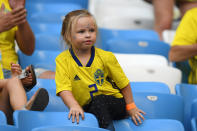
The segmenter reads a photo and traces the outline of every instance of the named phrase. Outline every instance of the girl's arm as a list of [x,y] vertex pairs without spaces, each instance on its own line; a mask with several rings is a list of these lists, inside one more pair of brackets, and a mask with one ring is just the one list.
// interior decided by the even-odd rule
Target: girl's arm
[[135,124],[138,125],[138,121],[140,124],[142,123],[140,118],[142,118],[144,121],[144,116],[143,118],[142,114],[144,115],[145,113],[141,110],[136,107],[134,102],[132,93],[131,88],[129,83],[125,88],[121,89],[121,91],[125,100],[126,104],[126,109],[128,113],[131,117]]
[[80,114],[82,118],[84,121],[84,112],[82,108],[75,99],[71,91],[63,91],[59,93],[59,94],[63,100],[64,102],[69,108],[70,109],[69,116],[68,115],[69,119],[70,119],[72,115],[72,121],[74,124],[75,120],[75,116],[78,124],[79,122],[79,116]]

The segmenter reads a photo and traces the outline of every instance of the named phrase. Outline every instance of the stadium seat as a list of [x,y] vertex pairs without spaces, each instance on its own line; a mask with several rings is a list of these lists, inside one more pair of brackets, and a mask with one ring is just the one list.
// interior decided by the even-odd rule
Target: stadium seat
[[134,93],[133,95],[135,103],[138,108],[142,110],[147,114],[143,116],[146,118],[144,119],[172,119],[177,120],[181,122],[183,122],[183,100],[181,96],[173,95],[169,94],[153,93]]
[[93,115],[89,113],[85,113],[85,118],[83,121],[80,116],[80,121],[78,125],[75,121],[75,123],[72,123],[72,119],[68,119],[68,113],[70,112],[48,112],[30,111],[16,111],[15,110],[13,118],[14,116],[15,126],[21,131],[30,131],[34,128],[40,127],[43,126],[79,126],[94,127],[98,127],[98,123],[96,117]]
[[137,126],[134,124],[130,118],[126,118],[128,119],[118,120],[113,121],[113,126],[114,124],[115,131],[184,131],[184,128],[181,122],[176,120],[168,119],[147,119],[141,124]]
[[19,61],[20,66],[21,64],[22,69],[24,69],[29,65],[31,64],[34,65],[35,68],[43,68],[54,71],[55,69],[55,58],[62,52],[58,51],[54,51],[40,50],[35,50],[33,54],[30,56],[28,56],[24,54],[19,50],[17,53],[18,53]]
[[139,54],[155,54],[165,56],[167,60],[168,58],[168,54],[170,49],[170,45],[165,43],[161,41],[154,40],[136,39],[130,39],[118,38],[114,38],[116,39],[111,39],[102,44],[105,44],[106,46],[106,50],[115,53]]
[[160,82],[130,82],[131,87],[132,91],[132,92],[137,93],[143,92],[146,93],[159,93],[170,94],[170,90],[168,86],[164,83]]
[[154,16],[152,12],[153,8],[152,5],[151,5],[147,3],[142,0],[115,0],[117,1],[111,0],[95,0],[91,1],[91,0],[89,2],[89,10],[95,17],[99,27],[111,28],[116,29],[152,29],[153,27]]
[[38,89],[39,88],[44,88],[48,91],[49,95],[49,102],[47,106],[44,111],[47,112],[51,111],[56,112],[58,112],[69,111],[68,107],[64,104],[63,100],[58,96],[56,96],[56,87],[55,80],[53,79],[37,79],[37,83],[35,87],[30,91],[26,93],[27,95],[27,99],[29,100]]
[[7,125],[7,119],[3,111],[0,110],[0,125]]
[[191,123],[192,131],[197,131],[197,98],[195,99],[194,100],[192,104],[191,111]]
[[158,40],[159,42],[159,37],[157,33],[153,30],[146,30],[140,29],[136,30],[132,29],[124,29],[126,30],[115,29],[99,28],[99,34],[97,39],[100,40],[103,49],[106,49],[106,47],[104,43],[105,43],[109,40],[114,38],[129,39],[141,39],[154,40]]
[[0,125],[0,131],[21,131],[16,128],[16,127],[9,125]]
[[183,97],[184,103],[184,124],[186,131],[190,131],[191,129],[191,122],[190,124],[191,117],[191,109],[192,109],[191,107],[194,100],[195,99],[197,98],[197,85],[187,84],[181,83],[183,84],[177,84],[175,88],[176,90],[176,94]]
[[45,33],[47,34],[43,33],[39,33],[41,34],[36,34],[35,37],[36,40],[35,47],[36,50],[45,50],[58,51],[62,51],[64,50],[66,45],[65,46],[62,37],[61,39],[60,33],[56,34],[51,34],[47,33],[49,34]]
[[129,54],[119,53],[115,53],[113,54],[117,57],[116,58],[121,66],[125,66],[138,65],[147,65],[152,66],[150,65],[157,66],[168,66],[168,61],[164,56],[152,54]]
[[175,85],[179,83],[181,83],[181,71],[178,69],[173,67],[165,66],[153,66],[139,65],[137,66],[122,66],[123,70],[128,78],[131,82],[161,82],[167,84],[169,88],[171,93],[174,94],[175,94]]
[[40,34],[44,33],[45,35],[48,34],[53,34],[57,35],[57,33],[60,38],[61,27],[62,29],[62,23],[45,23],[35,22],[31,23],[31,22],[29,23],[31,27],[33,32],[34,32],[35,36],[36,34]]
[[38,22],[55,23],[62,23],[62,19],[63,20],[65,15],[70,12],[74,10],[82,9],[82,7],[81,6],[77,4],[65,3],[61,3],[57,4],[55,3],[29,3],[28,5],[27,3],[27,8],[28,12],[30,12],[28,16],[27,17],[28,21],[33,22]]
[[47,127],[42,127],[33,129],[32,131],[110,131],[102,128],[89,127],[85,127],[73,126],[45,126]]
[[40,3],[49,4],[47,3],[56,4],[67,4],[65,3],[72,4],[77,4],[81,6],[83,7],[81,8],[87,9],[88,7],[88,0],[54,0],[56,1],[52,0],[45,0],[39,1],[41,0],[36,0],[30,1],[32,0],[26,0],[26,3],[30,5],[36,3]]

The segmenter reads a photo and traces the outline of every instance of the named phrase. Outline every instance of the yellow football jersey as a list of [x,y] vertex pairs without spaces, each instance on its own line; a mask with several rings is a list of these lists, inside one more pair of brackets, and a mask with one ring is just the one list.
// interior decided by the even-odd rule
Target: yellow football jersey
[[[192,45],[197,43],[197,12],[197,8],[193,8],[186,12],[186,13],[182,19],[178,27],[176,32],[175,37],[172,43],[172,46],[177,46],[175,45],[181,46],[188,45]],[[188,82],[192,84],[197,84],[197,56],[194,57],[189,59],[189,63],[192,71],[190,73],[189,77]]]
[[[91,50],[91,56],[86,66],[83,66],[78,58],[75,54],[72,48],[61,53],[56,59],[56,73],[55,77],[56,85],[56,94],[60,93],[62,91],[67,90],[72,91],[73,94],[75,98],[79,103],[82,106],[89,103],[93,97],[94,96],[102,94],[108,95],[112,95],[118,98],[122,98],[123,97],[121,93],[120,94],[120,89],[124,88],[125,87],[129,84],[129,80],[128,80],[114,55],[110,52],[109,52],[96,48],[93,46]],[[114,81],[117,86],[112,86]]]
[[[15,27],[7,31],[0,33],[0,48],[2,55],[3,68],[6,69],[10,70],[11,68],[10,62],[11,64],[11,62],[16,63],[17,63],[18,59],[18,57],[15,51],[15,43],[14,43],[16,31],[17,31],[17,27]],[[10,11],[11,9],[9,5],[9,4],[8,0],[0,0],[0,8],[2,8],[3,3],[5,7],[4,12],[6,13]]]

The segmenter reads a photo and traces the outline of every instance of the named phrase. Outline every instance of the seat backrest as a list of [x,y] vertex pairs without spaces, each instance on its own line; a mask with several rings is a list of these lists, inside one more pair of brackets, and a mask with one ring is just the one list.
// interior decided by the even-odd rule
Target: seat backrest
[[186,84],[182,83],[183,84],[177,84],[175,88],[176,90],[176,94],[183,97],[184,103],[184,125],[186,129],[186,130],[190,130],[191,128],[190,119],[191,121],[191,109],[193,101],[197,98],[197,85],[190,84]]
[[110,131],[102,128],[88,127],[73,126],[46,126],[44,127],[36,128],[31,131],[66,131],[64,130],[69,131]]
[[153,93],[134,93],[134,99],[135,103],[139,109],[142,109],[145,113],[146,111],[145,119],[173,119],[178,120],[181,122],[183,122],[183,100],[181,96],[173,95],[169,94]]
[[15,127],[10,125],[0,125],[0,131],[19,131],[18,128]]
[[39,88],[44,88],[48,91],[49,97],[49,102],[47,106],[44,111],[47,112],[51,111],[58,112],[69,111],[68,107],[64,104],[63,100],[58,96],[56,94],[56,87],[55,80],[53,79],[37,79],[37,83],[35,87],[30,91],[26,93],[27,95],[27,99],[29,100],[34,94],[38,89]]
[[193,100],[191,110],[191,127],[192,131],[196,131],[197,129],[197,98]]
[[106,46],[105,43],[109,40],[114,38],[129,39],[129,38],[132,39],[140,39],[155,40],[159,40],[159,36],[158,35],[155,31],[151,30],[135,29],[137,30],[132,29],[128,30],[130,29],[125,30],[121,29],[123,30],[113,29],[99,28],[99,38],[102,44],[102,48],[105,50],[106,50]]
[[62,23],[47,23],[33,22],[29,22],[30,25],[32,30],[34,33],[35,34],[43,34],[44,32],[45,36],[47,34],[55,34],[59,38],[61,37],[60,34],[62,26]]
[[131,87],[132,91],[132,92],[136,93],[134,92],[141,93],[139,92],[150,93],[148,92],[153,93],[159,93],[170,94],[170,90],[168,86],[169,85],[164,84],[166,83],[158,82],[130,82]]
[[184,128],[181,122],[176,120],[168,119],[146,119],[141,125],[137,126],[134,124],[130,118],[126,118],[128,119],[117,120],[113,121],[114,126],[115,130],[116,131],[184,131]]
[[58,51],[54,51],[40,50],[35,50],[33,54],[30,56],[28,56],[24,54],[19,50],[18,52],[19,62],[20,66],[21,64],[22,69],[25,69],[28,65],[32,64],[35,68],[43,68],[54,71],[55,69],[55,58],[62,52]]
[[7,119],[3,111],[0,110],[0,125],[7,125]]
[[28,16],[27,17],[28,21],[35,22],[53,23],[62,23],[62,19],[63,20],[65,15],[70,12],[74,10],[82,9],[82,8],[79,4],[67,3],[36,3],[37,2],[33,3],[32,2],[28,4],[27,5],[27,10],[30,12]]
[[85,113],[85,118],[83,121],[80,116],[80,121],[78,125],[75,121],[75,123],[72,123],[72,119],[68,119],[68,116],[69,112],[47,112],[29,111],[15,111],[14,114],[14,119],[16,127],[21,131],[30,131],[34,128],[44,126],[79,126],[94,127],[98,127],[98,123],[96,117],[93,115],[89,113]]
[[120,53],[135,54],[155,54],[165,56],[167,60],[168,58],[168,54],[170,49],[170,45],[165,43],[161,41],[155,40],[135,39],[129,39],[115,38],[117,39],[112,39],[102,44],[106,44],[106,50],[109,51],[116,53]]
[[127,66],[134,65],[147,65],[162,66],[168,66],[168,61],[164,56],[152,54],[130,54],[118,53],[114,53],[114,54],[116,57],[118,61],[121,66],[125,66],[129,65]]
[[45,50],[58,51],[62,51],[66,48],[64,48],[65,46],[60,35],[60,33],[56,34],[48,34],[50,33],[46,34],[48,33],[44,34],[46,33],[42,33],[40,34],[36,34],[35,36],[36,40],[35,49],[38,50]]
[[175,94],[175,85],[179,83],[181,83],[181,72],[180,70],[173,67],[165,66],[148,66],[140,65],[138,66],[122,66],[123,70],[128,78],[131,82],[161,82],[167,84],[170,89],[170,92],[174,94]]

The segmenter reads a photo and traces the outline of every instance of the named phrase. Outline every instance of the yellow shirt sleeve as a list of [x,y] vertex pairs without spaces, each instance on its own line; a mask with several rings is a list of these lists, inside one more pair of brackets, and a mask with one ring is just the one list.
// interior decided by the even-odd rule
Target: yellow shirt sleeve
[[108,62],[106,64],[107,68],[109,72],[109,76],[113,81],[114,79],[114,81],[119,88],[121,89],[125,87],[129,84],[129,81],[122,69],[115,56],[114,56],[110,51],[111,55],[109,55]]
[[64,56],[63,58],[61,53],[60,56],[61,54],[60,58],[59,55],[56,59],[56,72],[55,76],[56,88],[56,92],[57,96],[61,91],[67,90],[72,91],[71,81],[70,80],[69,76],[68,67],[66,62],[64,58]]
[[172,43],[172,46],[181,45],[189,45],[197,43],[197,21],[196,17],[197,13],[197,7],[196,9],[192,9],[187,12],[182,19],[178,27],[176,32],[175,37]]

